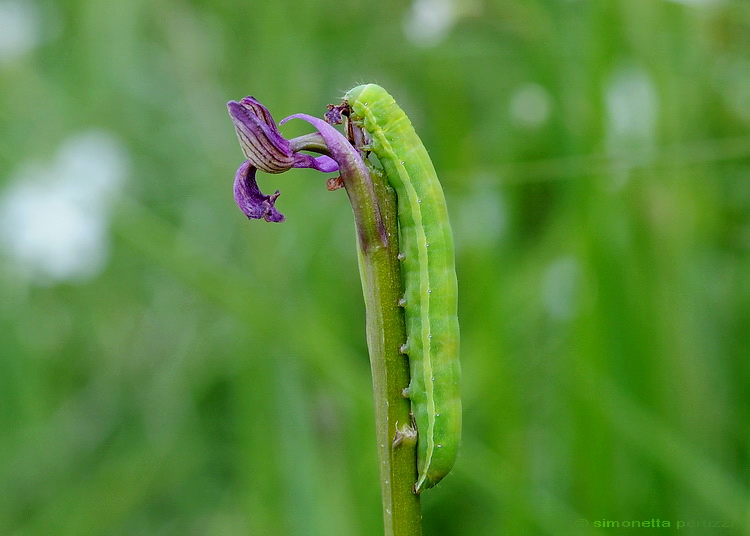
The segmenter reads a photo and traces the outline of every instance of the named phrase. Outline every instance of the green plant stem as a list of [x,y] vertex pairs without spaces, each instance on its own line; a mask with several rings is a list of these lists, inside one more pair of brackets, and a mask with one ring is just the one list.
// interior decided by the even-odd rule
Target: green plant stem
[[[398,233],[395,194],[382,176],[374,172],[371,175],[385,233],[384,239],[364,244],[359,242],[359,262],[366,308],[367,324],[367,339],[372,371],[376,419],[376,428],[385,530],[385,536],[418,536],[422,535],[420,498],[412,490],[417,477],[416,436],[406,437],[394,447],[394,441],[400,428],[411,426],[410,403],[401,395],[409,382],[408,359],[399,351],[406,338],[403,309],[397,305],[403,294],[398,255]],[[374,230],[365,231],[359,228],[357,236],[376,236]]]
[[[404,294],[400,270],[396,200],[395,193],[383,175],[376,170],[368,167],[353,152],[337,150],[336,157],[342,179],[352,206],[357,234],[359,264],[366,310],[366,329],[373,381],[377,441],[385,532],[385,536],[422,536],[420,499],[412,490],[417,478],[416,433],[404,434],[411,426],[410,402],[401,394],[409,383],[408,358],[399,351],[406,340],[406,334],[403,309],[397,304]],[[291,140],[295,149],[331,154],[320,135],[313,134]],[[397,436],[401,440],[394,445]]]

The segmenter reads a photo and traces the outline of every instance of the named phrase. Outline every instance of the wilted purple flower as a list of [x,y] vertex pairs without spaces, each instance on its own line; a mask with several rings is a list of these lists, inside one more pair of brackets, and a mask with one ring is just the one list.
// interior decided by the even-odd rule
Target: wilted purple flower
[[[340,181],[345,187],[352,204],[360,245],[365,252],[372,246],[387,244],[388,240],[370,175],[359,151],[336,129],[322,119],[305,114],[294,114],[282,120],[280,124],[294,118],[305,120],[315,127],[318,133],[287,140],[280,133],[276,124],[267,109],[252,97],[246,97],[239,102],[229,101],[228,108],[243,151],[247,159],[238,170],[234,186],[235,201],[248,218],[277,222],[284,221],[284,217],[275,207],[275,202],[279,195],[278,189],[273,195],[265,195],[259,190],[255,178],[256,169],[260,169],[269,173],[280,173],[292,168],[312,168],[325,172],[340,171]],[[340,122],[341,116],[331,116],[330,108],[326,118],[333,122]],[[300,152],[304,150],[326,154],[316,157]]]
[[292,143],[281,135],[269,111],[253,97],[248,96],[238,101],[229,101],[227,106],[246,160],[238,170],[235,178],[234,189],[235,202],[249,219],[264,219],[270,222],[284,222],[284,216],[273,206],[279,194],[278,190],[271,196],[262,194],[258,187],[255,177],[256,169],[271,173],[281,173],[291,168],[312,168],[324,172],[333,172],[338,170],[338,165],[335,160],[325,155],[317,157],[295,151],[292,147]]

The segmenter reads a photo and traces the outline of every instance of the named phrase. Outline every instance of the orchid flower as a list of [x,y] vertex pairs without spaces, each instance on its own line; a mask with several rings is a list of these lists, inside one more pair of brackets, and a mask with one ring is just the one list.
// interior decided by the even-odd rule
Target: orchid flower
[[[292,168],[311,168],[324,172],[336,172],[340,165],[332,158],[326,155],[315,157],[299,151],[310,150],[315,144],[309,135],[288,140],[282,136],[269,111],[253,97],[248,96],[238,101],[229,101],[227,106],[246,160],[239,168],[236,174],[234,185],[235,202],[249,219],[264,219],[270,222],[282,222],[286,218],[275,208],[275,202],[280,194],[278,190],[272,195],[264,195],[258,187],[255,177],[257,169],[272,174],[282,173]],[[327,142],[334,145],[345,145],[354,150],[344,137],[328,124],[323,123],[323,128],[328,127]],[[308,116],[302,119],[315,119]],[[322,150],[329,150],[324,145]]]
[[[282,173],[292,168],[312,168],[322,172],[340,172],[341,180],[351,200],[361,246],[367,248],[376,241],[386,243],[387,239],[370,174],[359,151],[335,128],[327,121],[340,122],[340,116],[336,115],[336,108],[330,109],[326,116],[328,121],[302,113],[291,115],[282,120],[279,124],[295,118],[309,122],[319,132],[287,140],[282,136],[269,111],[253,97],[248,96],[238,101],[229,101],[227,106],[246,160],[237,171],[234,184],[234,198],[238,206],[249,219],[264,219],[269,222],[283,222],[285,218],[274,205],[280,194],[278,190],[272,195],[263,194],[258,187],[255,177],[257,169],[273,174]],[[312,151],[325,154],[315,157],[300,151]]]

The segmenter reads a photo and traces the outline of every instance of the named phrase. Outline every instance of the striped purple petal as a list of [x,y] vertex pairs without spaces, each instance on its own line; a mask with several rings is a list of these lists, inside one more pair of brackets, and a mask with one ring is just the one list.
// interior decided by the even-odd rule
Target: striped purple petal
[[308,122],[314,126],[323,138],[330,152],[332,158],[338,165],[339,171],[343,173],[358,173],[364,176],[369,176],[366,166],[359,153],[352,145],[338,130],[322,119],[302,113],[298,113],[289,116],[283,119],[279,124],[283,124],[289,120],[294,118],[301,119]]
[[229,113],[234,125],[241,147],[246,158],[256,168],[269,173],[281,173],[293,167],[295,162],[294,154],[289,143],[280,133],[269,111],[253,97],[249,96],[238,101],[229,101],[227,105]]

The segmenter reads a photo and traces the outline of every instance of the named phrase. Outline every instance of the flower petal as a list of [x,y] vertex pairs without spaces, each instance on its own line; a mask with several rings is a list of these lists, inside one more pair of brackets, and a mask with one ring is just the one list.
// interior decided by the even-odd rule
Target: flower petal
[[253,97],[247,96],[239,102],[230,100],[227,104],[229,114],[233,122],[241,147],[246,158],[255,167],[269,173],[281,173],[293,167],[295,160],[290,143],[280,133],[269,111]]
[[275,208],[275,202],[280,194],[278,190],[272,195],[264,195],[259,189],[255,179],[256,169],[249,160],[243,163],[238,170],[235,178],[234,187],[234,195],[235,201],[238,206],[249,219],[264,219],[269,222],[283,222],[286,218]]
[[298,168],[312,168],[322,172],[333,172],[338,171],[339,167],[335,160],[330,157],[324,155],[317,157],[302,153],[294,153],[295,162],[293,167]]
[[355,171],[363,176],[369,177],[369,173],[358,151],[338,130],[322,119],[302,113],[298,113],[289,116],[280,121],[282,125],[290,119],[297,118],[304,120],[312,124],[320,133],[329,149],[332,158],[338,163],[339,171],[345,174],[345,168],[349,168],[350,171]]

